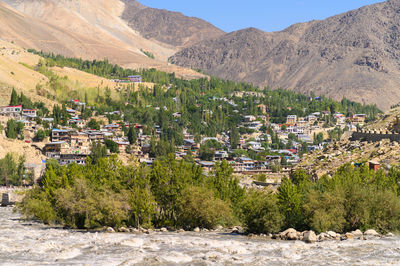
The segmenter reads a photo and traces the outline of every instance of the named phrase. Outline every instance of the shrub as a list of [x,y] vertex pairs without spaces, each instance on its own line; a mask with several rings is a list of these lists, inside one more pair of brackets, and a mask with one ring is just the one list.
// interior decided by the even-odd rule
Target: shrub
[[243,220],[245,225],[248,232],[257,233],[275,233],[280,231],[283,225],[284,219],[282,215],[279,210],[278,203],[275,195],[254,190],[249,192],[247,196],[242,205],[243,211]]
[[203,187],[199,187],[191,186],[182,191],[182,195],[179,201],[178,220],[180,225],[192,228],[198,227],[211,229],[217,225],[231,225],[233,221],[233,217],[232,210],[228,202],[217,198],[216,197],[213,191]]

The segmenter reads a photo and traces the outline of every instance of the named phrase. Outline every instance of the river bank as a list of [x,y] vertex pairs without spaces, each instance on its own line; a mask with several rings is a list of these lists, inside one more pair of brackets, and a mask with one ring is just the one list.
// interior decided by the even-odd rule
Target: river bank
[[150,234],[102,233],[98,232],[94,233],[89,232],[48,227],[40,223],[21,221],[18,213],[13,213],[11,208],[0,208],[0,265],[39,265],[46,264],[50,265],[69,264],[102,265],[175,265],[179,264],[216,265],[238,264],[251,265],[279,265],[284,264],[295,265],[337,265],[341,264],[364,265],[379,265],[396,264],[400,259],[400,237],[379,238],[366,240],[328,241],[307,244],[301,241],[284,241],[263,239],[228,233],[208,232],[154,232]]

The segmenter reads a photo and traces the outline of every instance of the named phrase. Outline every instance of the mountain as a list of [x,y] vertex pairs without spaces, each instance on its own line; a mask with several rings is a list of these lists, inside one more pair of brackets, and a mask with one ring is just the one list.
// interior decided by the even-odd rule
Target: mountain
[[323,94],[339,100],[344,97],[360,102],[369,103],[375,103],[381,108],[386,110],[393,104],[400,102],[400,28],[400,0],[390,0],[385,2],[364,7],[320,21],[296,24],[280,32],[267,33],[253,28],[246,29],[234,32],[190,46],[180,51],[169,59],[177,65],[203,70],[211,74],[227,79],[250,82],[260,86],[268,86],[272,88],[288,88],[305,93],[313,92],[317,94]]
[[224,32],[206,21],[192,17],[188,17],[178,12],[174,12],[158,9],[146,7],[134,0],[123,0],[125,7],[122,18],[127,21],[129,26],[147,39],[154,40],[177,47],[189,46],[204,40],[218,37],[224,34]]
[[[177,52],[178,48],[157,41],[149,40],[131,28],[122,16],[127,5],[119,0],[0,0],[0,21],[2,26],[0,30],[0,38],[26,48],[33,48],[63,55],[88,59],[102,59],[107,58],[112,62],[128,67],[137,68],[149,68],[153,67],[189,78],[202,76],[197,72],[168,64],[167,58]],[[142,7],[139,3],[130,5],[129,8]],[[155,59],[146,56],[145,51],[153,54]]]

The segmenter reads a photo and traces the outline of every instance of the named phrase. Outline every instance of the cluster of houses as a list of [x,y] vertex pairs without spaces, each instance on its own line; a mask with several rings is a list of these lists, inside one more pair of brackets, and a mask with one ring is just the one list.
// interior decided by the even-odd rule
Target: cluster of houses
[[[190,153],[198,164],[208,171],[212,169],[217,161],[224,160],[230,161],[236,173],[247,173],[268,172],[273,171],[275,167],[279,166],[286,170],[288,165],[296,165],[300,161],[299,152],[303,141],[309,143],[310,150],[323,148],[319,146],[312,146],[314,133],[323,131],[322,125],[325,116],[331,115],[329,111],[314,113],[306,117],[288,116],[285,125],[269,123],[266,105],[260,104],[256,106],[264,115],[255,116],[251,115],[244,116],[240,126],[248,129],[253,133],[241,134],[239,138],[238,149],[254,154],[262,154],[262,160],[254,160],[245,156],[231,157],[233,151],[230,146],[229,133],[225,132],[213,138],[203,138],[200,142],[196,142],[194,136],[184,130],[184,144],[176,147],[176,158],[182,159]],[[91,145],[94,141],[103,143],[107,139],[114,141],[118,146],[120,152],[132,154],[138,157],[139,161],[151,165],[155,159],[149,157],[151,136],[143,134],[142,126],[138,124],[133,125],[137,130],[137,143],[131,146],[124,133],[132,124],[121,121],[114,121],[110,124],[103,123],[99,130],[88,129],[87,125],[90,119],[108,121],[104,115],[111,114],[116,114],[123,118],[123,114],[119,110],[102,115],[97,115],[85,120],[80,115],[80,111],[86,104],[77,100],[70,100],[70,106],[67,110],[71,117],[68,122],[68,126],[52,129],[50,136],[45,139],[42,149],[43,154],[48,158],[56,159],[63,166],[71,163],[84,164],[91,151]],[[37,131],[43,128],[41,123],[37,123],[38,119],[47,122],[52,128],[54,119],[37,117],[37,111],[33,109],[24,109],[22,105],[17,106],[10,106],[0,107],[0,117],[4,117],[1,122],[5,125],[8,118],[23,122],[25,126],[24,131],[25,141],[32,141]],[[299,141],[290,141],[292,146],[287,149],[270,150],[266,152],[264,143],[271,143],[270,127],[283,143],[289,144],[288,136],[292,133],[296,135]],[[351,129],[357,124],[365,123],[366,115],[358,114],[347,118],[343,114],[337,113],[332,116],[339,127],[347,126]],[[199,156],[200,146],[209,140],[214,140],[221,144],[221,148],[214,151],[213,161],[202,161]],[[133,76],[129,78],[133,82],[141,82],[141,76]],[[160,128],[156,127],[153,132],[157,138],[162,133]],[[216,98],[213,100],[222,100],[234,106],[236,105],[232,100]],[[245,93],[253,93],[257,96],[257,92],[236,92],[234,96]],[[174,118],[179,119],[181,113],[173,113]]]

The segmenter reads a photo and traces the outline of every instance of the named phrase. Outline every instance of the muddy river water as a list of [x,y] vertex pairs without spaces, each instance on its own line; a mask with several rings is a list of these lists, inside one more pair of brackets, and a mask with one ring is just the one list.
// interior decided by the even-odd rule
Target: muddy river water
[[38,223],[19,220],[19,213],[13,213],[11,208],[0,208],[0,265],[342,265],[346,264],[355,265],[400,265],[400,237],[370,240],[329,241],[312,244],[306,244],[300,241],[292,242],[253,239],[243,236],[220,233],[194,233],[190,232],[182,233],[156,233],[149,235],[140,235],[121,233],[92,233],[48,227]]

